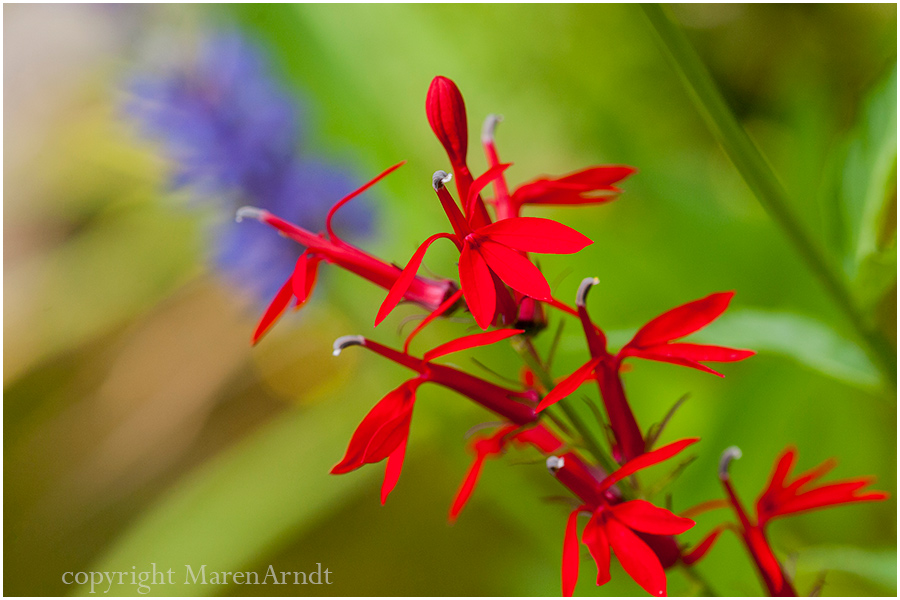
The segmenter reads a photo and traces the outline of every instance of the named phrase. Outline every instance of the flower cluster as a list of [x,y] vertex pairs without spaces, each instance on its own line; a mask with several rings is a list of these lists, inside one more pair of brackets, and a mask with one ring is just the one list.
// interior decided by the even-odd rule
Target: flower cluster
[[[401,475],[418,388],[426,383],[442,386],[484,407],[502,420],[490,433],[479,435],[469,443],[475,459],[450,506],[449,519],[456,520],[472,496],[487,460],[512,448],[531,448],[543,456],[550,474],[575,496],[564,534],[562,557],[562,588],[565,596],[574,593],[583,543],[596,563],[598,586],[609,581],[613,553],[626,573],[651,596],[667,594],[666,570],[678,564],[688,569],[708,552],[722,531],[732,529],[744,540],[768,590],[774,595],[793,595],[795,590],[765,538],[764,527],[773,518],[820,507],[886,498],[884,492],[860,492],[871,480],[857,479],[815,488],[811,485],[833,465],[828,463],[787,482],[796,452],[790,449],[780,458],[771,482],[758,501],[756,518],[751,518],[739,502],[727,475],[728,453],[719,474],[729,500],[713,500],[680,515],[649,501],[654,489],[640,484],[637,473],[652,466],[667,463],[700,440],[696,438],[677,440],[656,448],[668,417],[644,435],[627,397],[621,375],[625,358],[640,358],[684,366],[721,376],[706,364],[740,361],[753,355],[753,351],[679,341],[717,319],[728,307],[734,292],[721,292],[678,306],[649,321],[617,352],[609,351],[605,332],[590,319],[586,296],[597,280],[587,277],[579,287],[574,308],[556,298],[530,253],[573,254],[593,243],[576,230],[550,219],[520,216],[527,205],[596,205],[614,200],[622,191],[617,185],[636,170],[625,166],[596,166],[558,177],[539,177],[511,191],[505,179],[509,164],[500,163],[495,143],[496,115],[487,117],[481,139],[489,168],[476,178],[468,167],[468,125],[463,97],[451,79],[435,77],[427,94],[427,119],[448,156],[454,175],[437,170],[431,184],[453,230],[429,236],[402,268],[377,258],[342,240],[332,232],[331,219],[337,209],[401,165],[394,166],[337,203],[326,217],[326,232],[317,235],[264,209],[249,207],[238,210],[238,219],[253,218],[271,226],[303,247],[293,272],[265,312],[253,337],[255,343],[293,301],[298,307],[310,296],[320,262],[335,264],[388,291],[374,321],[379,325],[401,301],[416,303],[429,312],[398,350],[361,336],[345,336],[335,341],[334,354],[357,345],[412,371],[412,376],[382,398],[364,417],[332,474],[345,474],[366,464],[387,461],[380,499],[384,503]],[[550,375],[549,358],[542,358],[531,340],[545,328],[550,310],[579,319],[586,339],[588,361],[558,381]],[[509,341],[525,362],[520,385],[502,386],[439,361],[444,355]],[[482,332],[458,337],[416,356],[409,351],[413,338],[434,319],[467,309]],[[574,411],[567,410],[567,398],[589,379],[597,382],[605,415],[595,406],[600,428],[609,433],[608,445],[601,444]],[[432,279],[417,274],[429,245],[445,237],[459,251],[458,278]],[[691,515],[727,505],[738,514],[739,524],[716,527],[696,548],[689,550],[675,538],[695,526]],[[687,464],[681,461],[661,483],[674,479]],[[588,515],[579,539],[579,515]],[[455,182],[456,199],[446,186]]]

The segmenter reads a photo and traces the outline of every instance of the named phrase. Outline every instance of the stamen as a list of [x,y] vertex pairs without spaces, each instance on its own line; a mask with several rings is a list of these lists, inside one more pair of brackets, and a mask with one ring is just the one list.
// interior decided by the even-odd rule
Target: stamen
[[342,350],[350,346],[365,346],[365,339],[363,336],[355,335],[348,335],[337,338],[334,342],[333,347],[333,356],[339,356]]
[[444,185],[450,182],[453,176],[442,170],[437,170],[433,175],[432,184],[435,191],[437,191],[444,187]]
[[561,469],[565,466],[565,461],[563,457],[549,456],[546,460],[546,466],[551,474],[555,474]]
[[586,305],[587,294],[593,286],[599,284],[599,278],[594,277],[592,278],[588,277],[583,280],[580,285],[576,295],[576,305],[579,307],[585,307]]
[[261,221],[265,211],[259,208],[251,206],[243,206],[236,211],[235,218],[235,222],[242,222],[243,218],[248,218]]
[[742,456],[742,452],[738,446],[731,446],[724,451],[721,457],[719,465],[719,477],[721,481],[728,481],[730,477],[728,471],[731,462],[736,459],[740,459]]
[[493,142],[497,125],[504,120],[503,119],[502,115],[493,114],[489,114],[484,121],[481,134],[481,140],[483,144],[489,144]]

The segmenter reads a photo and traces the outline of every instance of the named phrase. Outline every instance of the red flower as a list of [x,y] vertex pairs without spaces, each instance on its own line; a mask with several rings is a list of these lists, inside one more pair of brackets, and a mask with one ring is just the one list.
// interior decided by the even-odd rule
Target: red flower
[[640,329],[631,340],[615,355],[609,354],[605,335],[589,318],[586,307],[587,293],[599,280],[588,278],[582,282],[577,295],[576,302],[591,356],[590,360],[564,379],[545,396],[538,407],[539,411],[561,400],[571,394],[588,379],[596,379],[617,444],[616,453],[625,460],[633,459],[645,451],[645,441],[626,398],[620,375],[622,361],[630,356],[687,366],[722,376],[699,361],[729,362],[742,360],[753,355],[754,351],[688,343],[670,343],[675,340],[703,328],[722,314],[733,296],[733,292],[717,293],[675,308],[652,320]]
[[768,485],[757,501],[757,524],[762,526],[774,518],[836,505],[867,501],[883,500],[889,497],[887,493],[878,491],[862,493],[861,490],[875,481],[874,477],[859,477],[816,487],[814,483],[838,465],[836,459],[830,459],[789,481],[789,477],[797,458],[797,450],[789,446],[777,460]]
[[468,501],[479,479],[483,465],[486,459],[503,453],[510,442],[516,442],[520,444],[530,443],[544,453],[550,453],[556,451],[564,444],[542,425],[538,425],[532,428],[523,430],[519,425],[506,425],[501,427],[492,436],[480,437],[473,441],[471,448],[474,452],[475,458],[454,499],[449,512],[449,521],[454,522]]
[[[609,581],[610,547],[626,571],[645,591],[656,596],[666,596],[666,578],[663,566],[653,549],[636,532],[668,536],[683,533],[695,525],[693,520],[678,516],[665,509],[657,507],[644,500],[635,500],[619,503],[610,502],[603,494],[616,483],[638,471],[673,457],[699,439],[693,438],[679,441],[645,454],[627,463],[604,479],[596,489],[597,501],[577,507],[570,515],[567,524],[563,550],[562,577],[563,595],[571,596],[578,578],[579,560],[577,517],[581,512],[588,512],[592,515],[584,529],[581,540],[588,548],[598,567],[597,585],[602,585]],[[548,466],[555,470],[558,477],[571,467],[564,459],[553,462],[548,458]]]
[[[726,450],[722,457],[719,470],[719,476],[729,500],[725,505],[733,509],[739,520],[739,526],[723,525],[714,529],[684,560],[690,564],[702,558],[712,546],[722,531],[727,528],[737,531],[744,542],[770,595],[775,596],[797,596],[790,580],[785,574],[766,537],[765,526],[775,518],[837,505],[868,501],[885,500],[889,494],[879,491],[862,492],[862,489],[874,482],[874,477],[860,477],[818,486],[813,484],[836,466],[836,460],[830,459],[790,480],[790,475],[797,457],[797,450],[790,446],[778,457],[767,487],[757,500],[755,519],[751,517],[743,507],[731,482],[728,469],[732,460],[741,456],[740,449],[733,447]],[[688,512],[695,514],[723,505],[715,501],[700,506]]]
[[[561,254],[576,253],[593,242],[573,229],[549,219],[525,217],[507,219],[473,229],[444,186],[450,176],[439,170],[433,178],[434,187],[453,227],[454,234],[442,233],[436,234],[427,239],[414,254],[381,306],[376,319],[376,326],[389,314],[406,292],[408,283],[412,282],[428,248],[435,241],[442,238],[451,239],[460,250],[459,267],[460,284],[467,303],[478,325],[486,330],[492,322],[497,308],[497,279],[522,294],[540,300],[550,300],[551,294],[549,286],[539,270],[523,253],[530,252]],[[494,169],[476,180],[469,189],[467,206],[472,206],[480,191],[491,179],[497,177],[503,169]]]
[[[615,199],[621,190],[614,185],[637,171],[632,167],[619,165],[591,167],[559,177],[541,177],[524,184],[510,194],[503,175],[494,182],[495,197],[490,203],[494,205],[498,219],[502,219],[519,216],[521,209],[525,204],[543,205],[576,205],[605,203]],[[494,140],[496,126],[500,119],[497,115],[489,115],[484,123],[482,131],[482,142],[490,168],[500,164]]]
[[388,459],[381,495],[383,504],[397,482],[402,468],[417,388],[427,382],[442,385],[469,397],[513,422],[523,424],[535,419],[534,409],[514,398],[529,399],[527,395],[503,388],[447,366],[430,362],[451,353],[489,344],[520,334],[522,330],[500,330],[463,337],[430,350],[420,359],[401,353],[359,336],[345,336],[335,341],[334,354],[338,356],[345,347],[360,345],[418,372],[418,376],[405,382],[389,393],[373,407],[357,428],[351,439],[345,457],[332,469],[331,474],[344,474],[365,465]]
[[[391,289],[402,273],[401,269],[385,262],[341,240],[333,231],[331,225],[332,218],[338,209],[405,163],[400,163],[391,167],[335,204],[326,217],[326,234],[315,234],[280,218],[266,211],[253,207],[243,207],[237,211],[236,219],[252,218],[276,228],[280,233],[306,247],[300,256],[293,272],[265,311],[252,337],[254,345],[264,335],[284,312],[292,299],[296,299],[295,307],[299,308],[308,300],[315,285],[319,263],[324,262],[333,263],[386,289]],[[448,280],[437,281],[413,274],[405,287],[403,298],[421,305],[432,312],[456,292],[456,284]]]

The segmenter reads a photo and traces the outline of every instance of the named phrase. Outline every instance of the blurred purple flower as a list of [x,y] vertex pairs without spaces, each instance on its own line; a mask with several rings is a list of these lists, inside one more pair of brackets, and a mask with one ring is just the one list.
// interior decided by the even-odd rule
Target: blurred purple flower
[[[125,112],[139,123],[143,134],[161,144],[164,154],[173,162],[172,187],[190,189],[198,199],[219,203],[224,220],[214,230],[214,261],[231,281],[250,288],[261,302],[269,300],[292,270],[299,252],[295,243],[274,235],[265,227],[236,226],[231,217],[238,206],[253,204],[316,232],[322,228],[327,211],[336,200],[358,187],[358,180],[343,168],[303,154],[300,121],[295,99],[274,78],[261,51],[236,32],[215,35],[203,41],[193,59],[156,74],[144,73],[133,77],[128,86],[129,94]],[[369,232],[372,214],[358,203],[341,212],[339,226],[356,234]]]

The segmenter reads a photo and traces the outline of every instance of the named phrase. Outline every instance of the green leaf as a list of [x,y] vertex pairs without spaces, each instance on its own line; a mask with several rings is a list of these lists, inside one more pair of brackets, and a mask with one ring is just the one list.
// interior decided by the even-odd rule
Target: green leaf
[[895,590],[897,583],[897,553],[895,549],[869,550],[847,546],[824,546],[804,549],[799,555],[797,561],[797,570],[804,572],[820,572],[826,570],[835,570],[850,573]]
[[[333,393],[330,399],[309,410],[290,413],[190,474],[154,507],[145,512],[90,570],[99,572],[146,571],[155,562],[158,570],[175,569],[175,585],[152,586],[153,595],[208,595],[217,593],[219,586],[185,583],[185,565],[190,565],[195,574],[204,563],[208,572],[237,571],[273,551],[340,506],[364,486],[371,486],[373,499],[378,498],[372,480],[382,476],[381,468],[366,468],[352,474],[336,477],[327,473],[342,453],[345,445],[347,412],[334,405],[341,401]],[[108,595],[134,595],[136,588],[126,577],[124,585],[113,585]],[[83,596],[89,593],[89,585],[77,591]],[[346,388],[343,395],[350,396],[354,391]]]
[[860,120],[854,129],[848,146],[841,190],[841,203],[844,215],[847,239],[845,265],[858,297],[865,307],[870,307],[896,280],[896,174],[897,152],[897,67],[875,88],[865,103]]
[[762,353],[776,353],[790,358],[825,375],[854,386],[869,390],[880,385],[881,379],[878,371],[861,348],[850,340],[843,337],[827,325],[815,319],[794,313],[769,311],[754,309],[730,311],[702,332],[692,336],[689,340],[704,343],[715,343],[752,349]]

